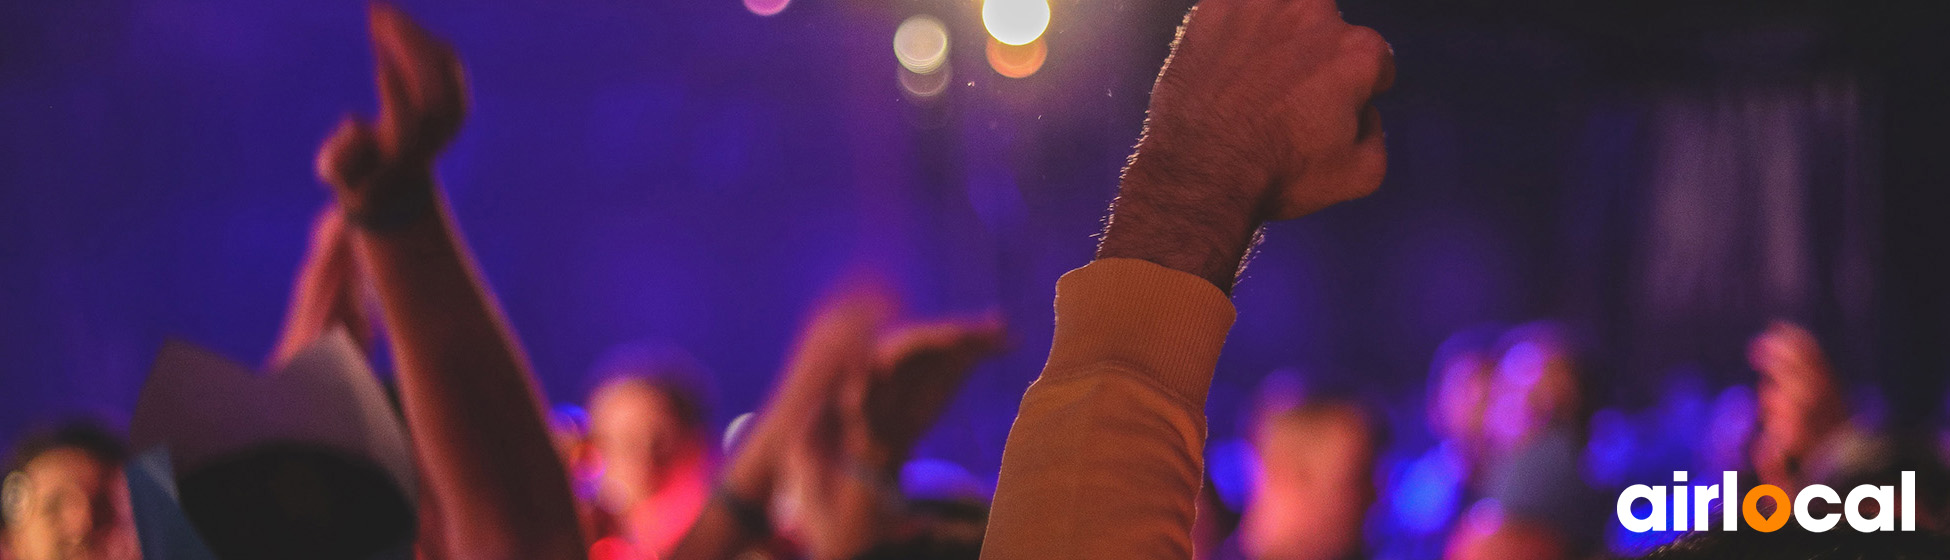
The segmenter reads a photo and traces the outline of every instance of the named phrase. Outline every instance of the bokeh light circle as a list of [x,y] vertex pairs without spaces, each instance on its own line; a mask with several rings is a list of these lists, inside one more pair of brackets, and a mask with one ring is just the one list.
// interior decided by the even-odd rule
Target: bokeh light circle
[[985,0],[982,7],[982,17],[985,27],[994,39],[1008,45],[1025,45],[1034,41],[1042,35],[1050,22],[1051,12],[1047,0]]
[[899,71],[898,81],[905,93],[918,99],[928,99],[939,95],[945,91],[952,81],[952,71],[948,68],[944,67],[935,72],[923,74],[907,71]]
[[893,36],[893,47],[897,58],[904,68],[918,74],[930,74],[941,68],[947,59],[949,40],[946,27],[940,20],[926,15],[918,15],[909,18],[901,23]]
[[743,4],[748,11],[761,16],[770,16],[775,15],[781,12],[790,4],[790,0],[743,0]]
[[1008,45],[992,38],[988,43],[986,53],[989,64],[997,73],[1010,78],[1025,78],[1036,73],[1043,65],[1047,58],[1046,42],[1041,40],[1033,41],[1025,45]]

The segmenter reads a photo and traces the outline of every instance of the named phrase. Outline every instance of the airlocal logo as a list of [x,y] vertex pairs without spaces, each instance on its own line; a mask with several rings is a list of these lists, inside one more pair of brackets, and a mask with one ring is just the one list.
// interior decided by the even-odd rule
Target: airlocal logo
[[[1810,532],[1825,532],[1835,527],[1843,517],[1854,530],[1862,532],[1895,531],[1899,516],[1902,531],[1915,531],[1915,492],[1914,471],[1901,472],[1900,501],[1896,486],[1861,485],[1850,491],[1845,500],[1830,487],[1820,484],[1807,486],[1790,502],[1787,492],[1775,485],[1763,484],[1749,489],[1742,498],[1738,491],[1738,475],[1727,470],[1720,485],[1690,486],[1678,484],[1672,485],[1668,501],[1668,486],[1633,485],[1622,492],[1617,500],[1616,513],[1619,523],[1632,532],[1661,531],[1671,530],[1686,531],[1690,517],[1692,531],[1710,530],[1709,505],[1717,500],[1720,504],[1723,531],[1738,531],[1735,510],[1754,531],[1771,532],[1781,529],[1791,518]],[[1633,514],[1633,505],[1641,499],[1651,504],[1649,515],[1642,517]],[[1761,498],[1771,498],[1774,506],[1772,515],[1762,515],[1758,507]],[[1863,502],[1873,500],[1877,506],[1874,517],[1866,517],[1861,513]],[[1688,482],[1688,472],[1674,471],[1674,483]],[[1840,514],[1833,511],[1835,503],[1843,506]],[[1816,502],[1821,502],[1816,512],[1809,511]]]

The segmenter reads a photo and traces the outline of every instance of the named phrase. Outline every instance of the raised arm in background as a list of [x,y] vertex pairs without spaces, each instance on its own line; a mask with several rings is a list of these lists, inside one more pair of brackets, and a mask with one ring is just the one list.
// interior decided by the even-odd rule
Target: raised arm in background
[[276,370],[319,337],[334,327],[345,327],[352,339],[369,353],[374,329],[365,306],[363,277],[359,273],[353,246],[340,213],[335,206],[324,209],[314,223],[310,244],[300,267],[282,329],[270,358],[269,370]]
[[376,122],[347,117],[319,152],[320,175],[333,187],[359,256],[374,279],[417,458],[438,511],[440,534],[422,534],[421,539],[440,539],[431,546],[468,559],[551,559],[584,557],[585,549],[566,477],[547,436],[539,394],[524,357],[456,229],[433,177],[434,158],[457,134],[468,102],[460,63],[451,50],[391,6],[375,2],[369,11],[381,108]]
[[1392,51],[1376,31],[1344,23],[1333,0],[1204,0],[1188,14],[1154,87],[1143,137],[1122,178],[1109,224],[1093,263],[1068,274],[1057,285],[1055,333],[1047,366],[1026,394],[1008,439],[983,551],[985,559],[1192,559],[1191,529],[1201,482],[1205,400],[1220,350],[1235,313],[1227,297],[1263,222],[1299,217],[1378,188],[1386,160],[1378,114],[1369,101],[1392,83]]

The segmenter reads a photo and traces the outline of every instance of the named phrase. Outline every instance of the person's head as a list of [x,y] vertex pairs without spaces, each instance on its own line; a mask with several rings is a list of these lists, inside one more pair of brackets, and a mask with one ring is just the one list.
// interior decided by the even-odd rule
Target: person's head
[[602,467],[596,495],[600,506],[611,513],[623,513],[681,475],[683,466],[707,457],[712,449],[707,398],[694,362],[670,353],[625,352],[601,368],[604,380],[591,394],[588,405],[588,443],[592,455]]
[[1555,322],[1539,321],[1516,327],[1505,333],[1498,345],[1499,350],[1486,413],[1485,428],[1492,448],[1506,452],[1522,445],[1545,430],[1558,427],[1581,428],[1587,414],[1584,382],[1579,369],[1580,346],[1567,328]]
[[[199,542],[214,559],[363,560],[402,558],[411,554],[416,541],[418,480],[404,426],[358,347],[343,331],[335,330],[311,342],[275,371],[260,375],[218,354],[181,342],[166,343],[138,399],[129,439],[141,458],[130,465],[141,474],[129,478],[160,486],[132,494],[147,523],[179,507],[184,526],[164,522],[143,531],[144,544]],[[174,532],[193,531],[194,542]]]
[[283,558],[288,559],[349,560],[392,558],[410,549],[416,530],[415,506],[384,469],[365,459],[307,442],[272,442],[253,446],[183,473],[178,481],[184,512],[219,559]]
[[127,490],[122,477],[122,466],[126,459],[126,448],[119,437],[90,422],[74,422],[24,436],[9,456],[0,493],[0,529],[4,529],[6,548],[16,560],[117,559],[134,558],[139,555]]
[[1486,326],[1466,329],[1453,334],[1438,347],[1431,366],[1428,411],[1431,430],[1436,436],[1462,443],[1467,448],[1479,446],[1483,435],[1483,421],[1497,362],[1494,345],[1501,330]]
[[[1748,348],[1749,363],[1759,373],[1756,389],[1758,432],[1755,439],[1755,459],[1763,474],[1799,471],[1797,462],[1830,433],[1845,424],[1847,415],[1838,384],[1817,340],[1808,330],[1789,322],[1775,322],[1753,339]],[[1788,481],[1775,480],[1770,482],[1781,484]]]
[[1383,430],[1381,422],[1361,406],[1350,401],[1317,400],[1280,413],[1267,415],[1257,429],[1254,446],[1259,455],[1261,477],[1258,488],[1245,511],[1241,526],[1241,547],[1249,557],[1263,559],[1342,558],[1360,551],[1364,520],[1376,494],[1373,472]]

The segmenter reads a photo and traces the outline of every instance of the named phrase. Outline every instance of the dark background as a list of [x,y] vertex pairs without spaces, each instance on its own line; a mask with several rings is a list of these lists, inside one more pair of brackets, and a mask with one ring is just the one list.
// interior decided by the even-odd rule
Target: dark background
[[[1378,28],[1395,46],[1400,81],[1380,103],[1389,133],[1390,176],[1379,195],[1273,228],[1236,296],[1240,313],[1211,400],[1214,438],[1236,437],[1238,409],[1264,374],[1287,367],[1307,381],[1372,394],[1389,404],[1404,447],[1424,441],[1419,410],[1432,349],[1457,328],[1554,316],[1588,333],[1605,404],[1642,409],[1676,379],[1710,388],[1752,381],[1743,345],[1771,317],[1814,325],[1848,379],[1897,426],[1934,422],[1950,369],[1945,168],[1950,32],[1934,3],[1651,1],[1348,0],[1346,19]],[[981,370],[923,450],[992,478],[1018,398],[1045,358],[1054,279],[1089,259],[1103,212],[1141,123],[1147,90],[1185,2],[1055,0],[1047,65],[1028,79],[1003,78],[986,66],[976,2],[798,0],[776,17],[753,16],[734,0],[407,2],[405,8],[458,47],[472,78],[473,115],[440,169],[462,225],[554,401],[581,401],[602,353],[620,343],[672,344],[690,350],[715,374],[721,422],[759,402],[806,307],[834,280],[859,267],[882,271],[902,289],[915,316],[1000,309],[1014,327],[1015,351]],[[153,353],[174,336],[259,364],[271,347],[312,220],[328,197],[310,173],[312,151],[340,115],[374,108],[362,3],[285,0],[107,0],[0,4],[0,386],[0,441],[30,423],[90,412],[125,421]],[[948,22],[954,84],[938,99],[903,95],[889,38],[902,18],[925,12]]]

